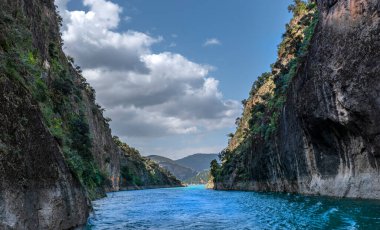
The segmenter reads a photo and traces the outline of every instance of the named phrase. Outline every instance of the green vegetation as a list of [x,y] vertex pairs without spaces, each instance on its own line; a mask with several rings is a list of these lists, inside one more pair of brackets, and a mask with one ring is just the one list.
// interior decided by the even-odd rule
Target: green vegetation
[[199,172],[194,176],[190,178],[183,181],[184,183],[189,184],[205,184],[209,181],[210,177],[210,170],[205,170],[200,172]]
[[[232,139],[230,142],[236,145],[224,150],[220,155],[222,166],[219,168],[215,161],[211,166],[211,173],[216,182],[225,175],[230,175],[235,172],[237,179],[244,180],[249,179],[249,174],[243,164],[250,149],[252,149],[252,142],[264,144],[268,144],[278,129],[279,118],[286,100],[289,86],[308,53],[309,45],[314,33],[318,20],[318,13],[315,1],[308,1],[294,0],[294,3],[287,8],[293,13],[293,18],[290,23],[286,25],[286,31],[283,36],[283,40],[278,47],[278,59],[275,63],[271,65],[271,72],[263,73],[254,83],[251,90],[249,99],[244,101],[245,111],[242,118],[240,119],[238,129],[235,135],[229,135]],[[257,94],[271,80],[275,86],[273,90],[266,89],[266,94]],[[248,107],[248,101],[255,100],[252,106]],[[243,121],[247,121],[248,125],[245,129],[243,126]],[[239,139],[237,144],[233,141],[234,136]]]
[[210,173],[213,178],[218,179],[218,178],[220,174],[220,168],[221,168],[218,162],[216,161],[218,160],[212,160],[210,164]]
[[262,102],[257,104],[253,107],[251,112],[252,116],[249,122],[249,128],[253,136],[257,138],[263,138],[267,141],[276,132],[278,120],[285,101],[288,87],[292,79],[296,74],[303,57],[305,56],[317,22],[316,4],[312,2],[307,3],[299,0],[295,0],[293,5],[289,6],[289,10],[293,12],[293,20],[291,24],[286,26],[287,30],[283,36],[284,39],[279,46],[278,51],[279,58],[276,63],[272,65],[272,73],[263,73],[253,85],[251,92],[253,94],[267,81],[272,78],[274,80],[276,87],[273,94],[268,94],[261,96]]
[[142,186],[143,185],[140,178],[133,173],[128,166],[125,165],[121,167],[121,174],[122,180],[125,180],[125,184],[140,186]]
[[263,73],[261,76],[260,75],[257,79],[253,84],[250,92],[250,96],[254,96],[257,92],[259,88],[260,89],[268,80],[272,75],[270,74],[272,73],[267,72]]
[[[45,122],[46,126],[50,131],[63,151],[66,160],[73,174],[82,183],[91,199],[99,197],[99,191],[107,181],[107,175],[99,170],[91,154],[92,142],[89,128],[85,113],[85,103],[82,99],[82,93],[88,94],[88,97],[94,100],[93,90],[85,81],[81,74],[74,70],[61,50],[62,45],[62,41],[48,32],[47,37],[43,38],[46,43],[48,52],[43,58],[41,54],[45,50],[38,50],[33,44],[33,36],[30,30],[31,26],[21,12],[15,12],[9,13],[6,5],[0,12],[0,29],[7,32],[0,35],[0,77],[7,77],[28,90],[39,106]],[[46,32],[49,28],[56,28],[47,19],[41,18],[42,22],[35,22],[45,27]]]
[[121,141],[118,136],[113,136],[113,140],[114,142],[126,155],[131,156],[141,157],[141,156],[138,150]]
[[166,170],[162,168],[157,164],[148,158],[141,156],[138,150],[121,141],[117,136],[114,136],[113,139],[116,145],[122,150],[124,155],[121,164],[121,179],[120,177],[122,187],[133,186],[137,186],[164,185],[169,185],[173,184],[177,185],[181,183]]

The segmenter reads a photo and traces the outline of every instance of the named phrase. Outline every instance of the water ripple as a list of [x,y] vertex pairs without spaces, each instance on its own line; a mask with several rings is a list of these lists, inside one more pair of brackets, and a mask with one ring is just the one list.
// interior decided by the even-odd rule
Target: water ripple
[[200,229],[243,229],[348,229],[380,229],[380,201],[342,199],[284,194],[245,192],[231,192],[207,190],[202,186],[191,186],[183,188],[158,189],[109,193],[108,197],[94,202],[94,211],[89,219],[87,229],[101,230],[112,229],[183,229],[187,230]]

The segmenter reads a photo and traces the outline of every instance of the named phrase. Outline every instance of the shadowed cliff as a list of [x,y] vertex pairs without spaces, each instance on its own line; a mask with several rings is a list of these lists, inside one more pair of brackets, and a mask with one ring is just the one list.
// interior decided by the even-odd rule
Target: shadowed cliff
[[117,191],[131,185],[135,188],[146,186],[182,186],[179,180],[163,171],[158,165],[143,158],[138,153],[126,151],[121,141],[112,137],[107,118],[103,116],[104,109],[95,102],[95,92],[82,75],[80,67],[76,66],[72,58],[65,55],[62,50],[62,42],[59,26],[63,20],[57,13],[53,0],[0,0],[0,171],[0,229],[68,229],[85,224],[91,207],[90,200],[105,196],[105,191]]
[[380,0],[335,0],[305,3],[298,1],[290,7],[294,17],[287,26],[283,42],[279,45],[279,58],[272,66],[272,72],[264,74],[254,85],[250,97],[247,101],[241,122],[227,149],[222,152],[223,162],[222,166],[213,164],[214,189],[244,189],[262,191],[297,192],[307,194],[316,194],[345,197],[380,198],[379,168],[380,140],[380,128],[379,123],[380,103],[379,99],[380,91]]

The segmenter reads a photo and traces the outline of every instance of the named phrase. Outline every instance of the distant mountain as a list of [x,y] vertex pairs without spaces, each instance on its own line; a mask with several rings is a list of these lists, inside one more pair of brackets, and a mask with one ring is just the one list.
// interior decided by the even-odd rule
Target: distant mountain
[[219,161],[218,156],[218,154],[208,154],[198,153],[183,158],[175,161],[177,163],[186,167],[190,168],[199,172],[206,170],[208,170],[210,167],[210,162],[215,159]]
[[157,155],[151,155],[147,157],[154,161],[158,163],[163,162],[168,162],[175,163],[175,161],[169,158]]
[[183,182],[191,184],[204,184],[208,181],[210,165],[211,161],[215,159],[219,161],[218,158],[218,154],[206,154],[198,153],[183,158],[178,160],[173,160],[169,158],[161,156],[155,155],[151,155],[147,157],[149,158],[157,163]]
[[195,176],[183,181],[184,182],[188,184],[206,184],[208,182],[210,174],[210,170],[205,170],[201,172],[198,172]]
[[159,164],[159,165],[167,170],[176,177],[182,181],[184,181],[197,175],[197,171],[179,164],[177,162],[165,157],[160,156],[156,155],[151,155],[147,157],[149,158]]

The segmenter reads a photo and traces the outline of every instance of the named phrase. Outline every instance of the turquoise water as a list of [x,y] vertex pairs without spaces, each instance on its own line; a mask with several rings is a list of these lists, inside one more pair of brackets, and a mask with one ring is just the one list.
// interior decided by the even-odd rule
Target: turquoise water
[[91,216],[88,223],[88,229],[200,229],[372,229],[380,229],[380,201],[341,199],[284,194],[245,192],[232,192],[207,190],[202,186],[191,186],[182,188],[157,189],[109,193],[108,197],[94,202],[94,212]]

